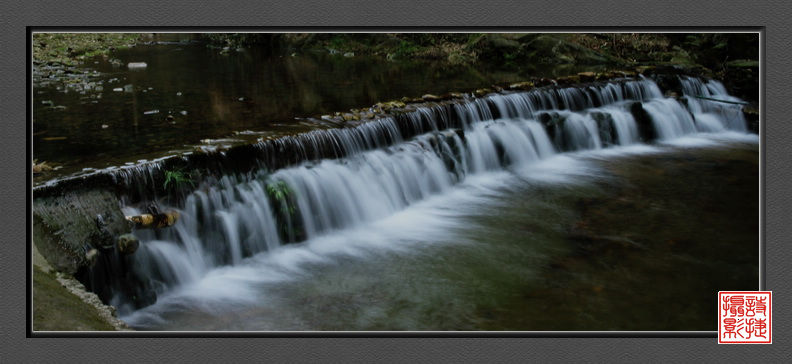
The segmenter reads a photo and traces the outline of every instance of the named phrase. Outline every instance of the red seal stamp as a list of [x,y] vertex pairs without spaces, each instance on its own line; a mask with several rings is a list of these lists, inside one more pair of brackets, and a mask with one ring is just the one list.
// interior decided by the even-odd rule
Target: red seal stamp
[[772,344],[772,291],[720,291],[718,295],[718,344],[745,343]]

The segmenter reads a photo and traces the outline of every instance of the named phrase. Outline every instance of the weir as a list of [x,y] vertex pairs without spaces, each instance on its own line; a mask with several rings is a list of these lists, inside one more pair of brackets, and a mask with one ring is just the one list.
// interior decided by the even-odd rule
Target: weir
[[[553,86],[444,101],[394,107],[388,116],[342,128],[315,131],[241,147],[213,155],[197,154],[167,158],[147,164],[71,178],[37,187],[37,198],[46,198],[89,179],[93,183],[110,185],[123,202],[124,215],[144,214],[151,204],[178,212],[179,219],[172,228],[133,231],[141,244],[133,255],[122,255],[112,249],[104,250],[95,266],[80,262],[78,277],[101,298],[127,312],[153,303],[159,294],[197,280],[216,267],[238,264],[245,258],[336,231],[360,226],[389,216],[431,196],[443,194],[470,176],[495,171],[520,173],[533,163],[560,153],[628,145],[676,138],[697,132],[748,131],[741,104],[718,103],[698,96],[737,102],[718,81],[680,76],[677,83],[679,96],[666,97],[656,82],[648,78],[629,78],[570,86]],[[197,183],[169,192],[162,188],[167,171],[183,167]],[[116,225],[114,233],[123,232],[124,226]]]

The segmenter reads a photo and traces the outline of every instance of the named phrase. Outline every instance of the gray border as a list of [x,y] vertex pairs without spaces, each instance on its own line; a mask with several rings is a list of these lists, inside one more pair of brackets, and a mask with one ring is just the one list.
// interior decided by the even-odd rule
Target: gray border
[[653,26],[660,30],[675,26],[766,26],[765,48],[770,51],[765,59],[765,103],[773,107],[764,113],[765,120],[779,120],[764,127],[765,195],[766,289],[784,292],[790,286],[785,278],[790,254],[783,244],[792,233],[792,226],[782,219],[790,198],[783,193],[788,182],[783,144],[791,128],[782,116],[790,116],[790,78],[783,68],[787,64],[790,4],[786,2],[751,2],[723,0],[717,2],[655,1],[610,1],[608,5],[562,0],[534,5],[516,1],[489,2],[485,5],[466,0],[379,4],[359,1],[310,1],[261,4],[249,1],[242,5],[231,5],[224,1],[203,1],[199,5],[184,1],[165,3],[160,1],[142,0],[108,6],[107,1],[94,1],[67,4],[52,1],[4,6],[3,40],[0,47],[2,78],[0,105],[5,150],[0,177],[3,187],[0,196],[6,217],[2,222],[6,238],[0,246],[3,299],[0,304],[3,333],[0,357],[25,359],[29,361],[74,361],[89,358],[112,358],[139,361],[191,360],[195,361],[240,360],[316,361],[330,355],[368,361],[389,358],[404,361],[468,360],[487,361],[514,361],[528,358],[566,360],[614,359],[621,361],[722,357],[739,360],[756,359],[756,355],[780,361],[790,353],[782,345],[790,330],[783,309],[790,302],[783,293],[775,295],[775,345],[717,345],[714,338],[632,339],[588,338],[583,339],[489,338],[398,339],[314,338],[280,339],[153,339],[108,338],[99,343],[94,339],[24,339],[26,309],[24,276],[26,259],[25,203],[27,185],[23,182],[27,164],[25,155],[25,85],[26,26],[128,26],[149,25],[194,26],[198,25],[337,26],[560,26]]

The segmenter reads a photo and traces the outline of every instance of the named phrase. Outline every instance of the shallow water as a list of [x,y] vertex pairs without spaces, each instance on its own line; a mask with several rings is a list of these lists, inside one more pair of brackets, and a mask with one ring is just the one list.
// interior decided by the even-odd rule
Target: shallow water
[[[173,152],[188,151],[210,138],[212,144],[225,144],[293,134],[322,127],[299,119],[358,108],[366,108],[378,102],[408,97],[418,97],[427,93],[441,94],[452,91],[470,91],[496,83],[520,81],[533,76],[552,77],[593,69],[588,67],[514,65],[503,69],[482,65],[453,67],[443,63],[421,60],[387,61],[381,58],[364,56],[347,57],[322,51],[284,51],[274,54],[262,49],[245,49],[224,54],[217,49],[190,40],[189,35],[165,35],[160,42],[112,52],[111,58],[120,59],[121,67],[115,67],[107,60],[100,58],[87,61],[79,72],[99,72],[90,78],[92,85],[87,89],[66,88],[48,77],[69,79],[69,75],[59,75],[56,70],[40,69],[34,76],[33,109],[33,157],[63,168],[42,178],[79,171],[84,168],[103,168],[146,159],[150,160]],[[146,62],[146,69],[129,70],[126,65],[131,62]]]
[[[758,286],[758,136],[739,133],[694,134],[658,143],[562,154],[518,168],[477,174],[444,191],[370,223],[328,232],[298,244],[292,244],[246,258],[236,265],[213,268],[195,280],[165,292],[154,305],[124,315],[123,320],[142,330],[713,330],[715,313],[713,298],[718,290],[755,290]],[[166,250],[170,242],[153,242]]]

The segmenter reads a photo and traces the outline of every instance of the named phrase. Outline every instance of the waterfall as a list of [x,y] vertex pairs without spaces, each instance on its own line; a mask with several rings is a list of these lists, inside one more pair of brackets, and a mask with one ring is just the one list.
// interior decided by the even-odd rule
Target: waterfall
[[175,226],[157,231],[137,231],[142,246],[135,256],[134,269],[137,275],[150,280],[150,286],[161,292],[197,279],[215,267],[238,264],[248,257],[274,250],[286,243],[297,243],[339,230],[354,228],[392,215],[432,196],[446,193],[469,176],[494,171],[515,171],[559,153],[621,146],[650,141],[641,139],[639,116],[634,114],[632,103],[641,103],[659,139],[670,139],[701,131],[711,132],[721,130],[746,131],[745,122],[738,108],[693,98],[697,95],[734,101],[718,82],[686,78],[681,79],[686,105],[673,98],[665,98],[656,84],[648,79],[628,80],[581,87],[553,88],[491,95],[454,104],[420,107],[413,111],[347,128],[315,131],[257,145],[263,151],[292,151],[297,163],[267,172],[264,167],[253,173],[230,174],[204,181],[176,207],[181,217]]
[[[712,80],[705,82],[697,78],[684,77],[680,79],[683,93],[686,97],[688,108],[696,121],[699,131],[712,132],[716,131],[731,130],[739,131],[743,132],[747,131],[747,124],[740,104],[732,104],[735,102],[739,103],[742,100],[728,94],[723,84],[716,80]],[[733,103],[725,103],[712,100],[721,100]],[[711,100],[699,98],[700,97],[705,97]]]

